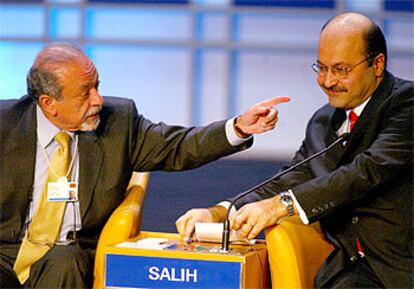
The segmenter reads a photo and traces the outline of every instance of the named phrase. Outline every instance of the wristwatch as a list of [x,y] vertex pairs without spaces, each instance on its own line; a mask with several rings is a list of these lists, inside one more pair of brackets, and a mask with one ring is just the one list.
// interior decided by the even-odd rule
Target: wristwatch
[[238,137],[243,138],[247,138],[251,136],[251,134],[248,134],[243,131],[240,127],[238,122],[238,118],[240,117],[235,117],[233,123],[233,127]]
[[281,192],[280,195],[280,200],[282,204],[283,205],[285,206],[288,212],[289,216],[293,216],[294,215],[293,200],[290,194],[291,193],[285,192]]

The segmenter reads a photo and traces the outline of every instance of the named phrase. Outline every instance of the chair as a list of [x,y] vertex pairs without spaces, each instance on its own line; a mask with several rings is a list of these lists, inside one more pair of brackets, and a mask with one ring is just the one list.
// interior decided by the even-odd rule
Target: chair
[[272,288],[314,288],[313,280],[317,272],[324,261],[332,251],[334,247],[325,240],[318,222],[310,225],[304,225],[298,217],[294,216],[283,219],[279,224],[268,228],[265,232],[266,241],[268,252],[272,283]]
[[123,202],[120,204],[112,214],[104,227],[99,238],[96,253],[94,271],[94,280],[93,289],[100,289],[104,288],[104,261],[105,247],[109,245],[113,245],[124,241],[137,235],[140,228],[144,199],[149,177],[149,173],[138,173],[134,172],[127,189],[127,195]]

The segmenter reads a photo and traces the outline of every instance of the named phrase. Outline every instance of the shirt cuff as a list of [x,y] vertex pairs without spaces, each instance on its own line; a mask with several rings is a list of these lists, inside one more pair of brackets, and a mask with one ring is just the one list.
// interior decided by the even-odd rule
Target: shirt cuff
[[226,122],[225,129],[228,142],[233,146],[237,146],[242,144],[252,137],[252,136],[247,137],[249,138],[240,138],[236,133],[233,125],[235,117],[230,119]]
[[[216,205],[219,206],[225,207],[228,210],[231,203],[232,202],[227,201],[223,201],[219,203]],[[230,208],[229,217],[230,217],[238,211],[236,209],[233,205],[231,209]]]
[[299,214],[299,216],[302,222],[306,225],[310,224],[309,223],[309,220],[306,215],[305,211],[303,209],[300,205],[292,191],[293,190],[288,190],[288,192],[290,195],[293,201],[294,205],[297,210]]

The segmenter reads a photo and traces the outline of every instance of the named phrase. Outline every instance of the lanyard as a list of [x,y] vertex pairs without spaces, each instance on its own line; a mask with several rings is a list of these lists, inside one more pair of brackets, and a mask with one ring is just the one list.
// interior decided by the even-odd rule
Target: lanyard
[[[75,133],[74,137],[75,139],[75,150],[74,155],[73,155],[67,172],[63,177],[67,178],[72,170],[76,157],[77,159],[78,151],[78,137]],[[52,168],[51,169],[51,172],[57,177],[59,178],[60,177],[55,170],[51,165],[51,161],[48,154],[47,153],[46,149],[42,147],[42,150],[44,153],[48,162],[48,167]]]

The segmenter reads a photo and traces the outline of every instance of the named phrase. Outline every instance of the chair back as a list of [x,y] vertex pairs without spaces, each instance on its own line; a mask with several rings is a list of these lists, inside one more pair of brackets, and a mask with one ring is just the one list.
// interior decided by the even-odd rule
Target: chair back
[[99,238],[95,257],[94,276],[94,280],[93,289],[103,289],[104,285],[104,270],[105,266],[104,261],[105,247],[108,246],[117,244],[138,235],[140,229],[144,203],[146,190],[150,174],[148,172],[142,173],[134,172],[131,177],[130,182],[127,188],[127,195],[121,204],[117,207],[108,220],[103,229]]

